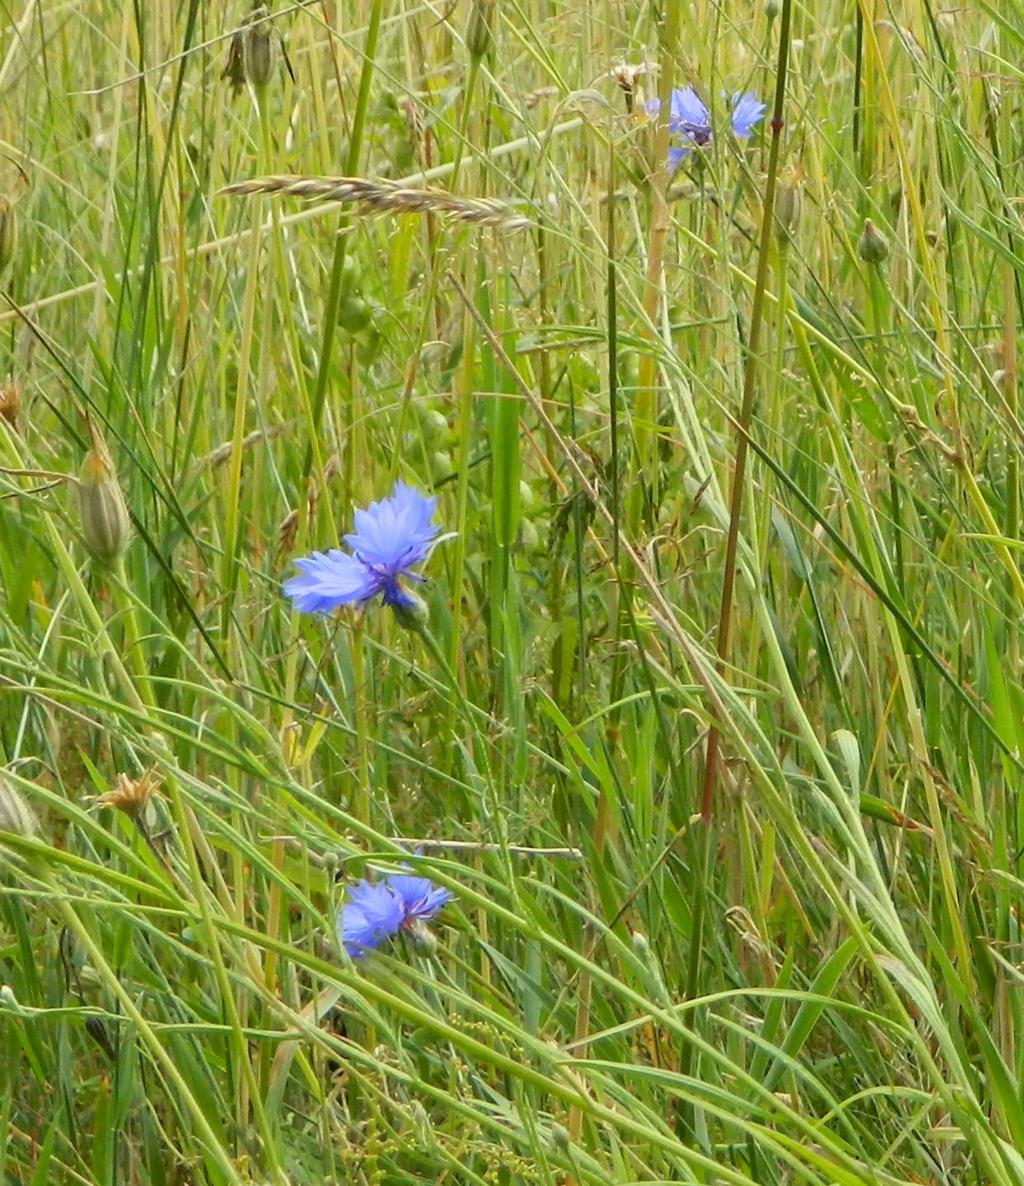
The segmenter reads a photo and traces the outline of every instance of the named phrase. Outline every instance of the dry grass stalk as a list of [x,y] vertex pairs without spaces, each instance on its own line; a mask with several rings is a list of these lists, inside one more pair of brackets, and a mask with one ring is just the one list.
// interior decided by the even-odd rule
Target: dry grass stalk
[[308,177],[283,175],[259,178],[233,183],[221,190],[222,194],[243,195],[258,193],[269,193],[339,202],[357,202],[367,213],[419,213],[432,210],[458,222],[499,227],[505,230],[525,229],[533,225],[531,220],[518,213],[505,202],[498,199],[459,197],[444,190],[432,188],[411,188],[391,182],[341,177]]

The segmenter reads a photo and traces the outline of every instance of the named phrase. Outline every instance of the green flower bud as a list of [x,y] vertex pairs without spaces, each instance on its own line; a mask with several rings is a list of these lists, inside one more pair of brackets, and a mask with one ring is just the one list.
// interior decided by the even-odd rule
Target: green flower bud
[[87,549],[95,562],[102,566],[110,566],[122,555],[130,539],[130,518],[110,455],[100,438],[93,432],[92,445],[83,462],[78,481],[82,534]]
[[35,816],[24,800],[19,790],[0,773],[0,831],[7,832],[24,837],[32,837],[38,828]]
[[396,622],[405,629],[415,632],[422,632],[429,620],[429,610],[423,599],[408,589],[403,589],[404,600],[392,606]]
[[889,256],[889,245],[887,239],[874,225],[870,219],[865,219],[863,230],[858,242],[858,253],[861,259],[870,264],[875,265],[882,263]]
[[474,60],[480,60],[489,52],[493,43],[493,20],[494,0],[473,0],[466,40],[467,49]]

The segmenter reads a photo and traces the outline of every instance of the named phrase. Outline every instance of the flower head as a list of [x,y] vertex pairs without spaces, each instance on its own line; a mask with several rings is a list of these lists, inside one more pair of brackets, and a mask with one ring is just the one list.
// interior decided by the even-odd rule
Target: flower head
[[357,958],[403,930],[410,931],[433,918],[452,897],[451,891],[435,885],[428,879],[405,874],[389,874],[377,882],[361,880],[349,889],[346,901],[339,912],[337,919],[339,939],[349,956]]
[[[668,125],[670,134],[679,137],[684,143],[669,148],[668,163],[670,171],[675,169],[692,148],[702,148],[710,144],[713,138],[711,116],[708,108],[692,86],[672,90]],[[735,136],[748,139],[754,127],[762,118],[765,107],[751,92],[737,92],[732,95],[730,107],[730,123]],[[646,105],[647,114],[656,115],[660,110],[660,100],[654,97]]]
[[404,908],[400,899],[385,882],[374,883],[362,880],[349,889],[347,901],[343,904],[338,917],[339,938],[347,953],[353,958],[357,958],[398,932],[404,920]]
[[437,501],[398,481],[390,496],[355,512],[355,531],[343,537],[351,552],[335,549],[296,560],[301,574],[285,582],[284,590],[300,612],[327,612],[340,605],[368,601],[380,593],[384,604],[396,608],[407,608],[413,600],[400,584],[402,578],[418,581],[423,578],[410,570],[425,559],[439,528],[432,520]]

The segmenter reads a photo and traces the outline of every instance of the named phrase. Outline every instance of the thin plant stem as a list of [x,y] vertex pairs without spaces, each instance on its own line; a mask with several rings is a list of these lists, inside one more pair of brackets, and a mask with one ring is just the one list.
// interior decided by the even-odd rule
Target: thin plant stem
[[[764,295],[768,278],[774,219],[774,203],[779,165],[782,131],[784,126],[786,81],[790,38],[791,0],[783,0],[780,24],[775,96],[770,127],[772,137],[763,198],[758,260],[746,351],[742,402],[737,421],[733,474],[718,626],[717,648],[719,674],[725,671],[729,655],[738,541],[745,489],[749,431],[752,422],[757,385],[761,331],[764,309]],[[707,735],[701,803],[701,817],[710,824],[719,753],[719,732],[713,721]]]

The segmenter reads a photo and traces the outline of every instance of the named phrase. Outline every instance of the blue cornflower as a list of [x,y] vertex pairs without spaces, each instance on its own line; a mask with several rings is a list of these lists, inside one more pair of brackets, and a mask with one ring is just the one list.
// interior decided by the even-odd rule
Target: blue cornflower
[[385,882],[372,883],[363,879],[349,889],[347,898],[338,915],[339,938],[347,953],[355,959],[398,932],[404,921],[405,913],[402,901]]
[[[710,112],[693,87],[689,85],[682,89],[673,89],[670,101],[669,132],[683,140],[683,145],[670,147],[668,153],[669,171],[674,170],[693,147],[703,148],[713,140]],[[746,139],[750,136],[755,125],[762,119],[765,107],[752,92],[735,92],[731,98],[730,123],[735,136]],[[647,114],[656,115],[660,109],[660,99],[652,98],[646,105]]]
[[284,591],[300,612],[327,612],[340,605],[368,601],[381,593],[383,602],[398,611],[408,610],[418,602],[401,584],[402,578],[420,582],[423,578],[410,570],[425,559],[439,528],[432,520],[437,501],[398,480],[390,496],[354,513],[355,531],[343,537],[351,553],[335,549],[296,560],[300,574],[284,582]]
[[452,898],[450,890],[435,885],[429,879],[406,874],[394,874],[387,877],[387,882],[402,901],[407,921],[423,921],[431,918]]
[[402,874],[388,874],[379,882],[360,881],[349,889],[346,901],[339,912],[337,922],[339,939],[350,957],[357,958],[403,930],[409,930],[433,918],[452,897],[451,891],[435,885],[428,879]]

